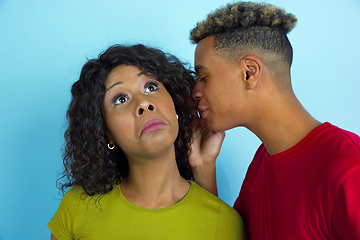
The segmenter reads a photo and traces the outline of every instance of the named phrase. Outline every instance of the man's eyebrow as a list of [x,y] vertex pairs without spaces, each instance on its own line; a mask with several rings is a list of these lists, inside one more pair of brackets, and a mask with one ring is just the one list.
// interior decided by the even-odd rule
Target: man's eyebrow
[[201,65],[197,65],[195,68],[195,72],[197,73],[200,71],[198,70],[207,69],[205,66]]
[[105,94],[112,88],[118,85],[123,83],[124,82],[120,81],[118,82],[117,82],[113,84],[106,89]]

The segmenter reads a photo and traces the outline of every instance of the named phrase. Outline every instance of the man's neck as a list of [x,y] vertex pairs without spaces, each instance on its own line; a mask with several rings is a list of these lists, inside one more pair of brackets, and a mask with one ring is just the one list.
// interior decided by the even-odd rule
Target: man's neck
[[311,116],[305,109],[297,99],[295,97],[291,98],[285,99],[277,103],[275,102],[262,113],[263,117],[259,117],[254,123],[249,125],[248,129],[255,133],[263,143],[270,155],[274,155],[284,151],[294,146],[315,128],[321,124],[321,123]]

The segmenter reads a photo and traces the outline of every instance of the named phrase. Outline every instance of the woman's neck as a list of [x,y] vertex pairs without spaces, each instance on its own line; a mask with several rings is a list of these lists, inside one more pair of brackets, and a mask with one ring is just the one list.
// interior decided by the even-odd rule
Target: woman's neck
[[178,170],[175,157],[175,151],[171,151],[167,153],[152,159],[144,159],[138,158],[135,160],[128,157],[129,167],[129,172],[123,179],[120,184],[121,189],[125,197],[134,204],[141,207],[154,209],[168,207],[180,201],[185,196],[188,191],[190,186],[189,182],[182,178]]

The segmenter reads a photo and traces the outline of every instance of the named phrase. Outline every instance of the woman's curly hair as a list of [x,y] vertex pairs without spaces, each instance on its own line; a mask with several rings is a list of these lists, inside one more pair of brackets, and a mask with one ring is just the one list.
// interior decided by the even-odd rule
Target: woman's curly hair
[[[68,127],[64,135],[66,141],[63,162],[65,168],[63,174],[58,181],[60,190],[64,193],[66,188],[77,186],[82,187],[87,195],[104,194],[112,190],[114,184],[127,174],[129,168],[126,157],[118,145],[112,150],[108,149],[105,131],[106,127],[102,112],[102,106],[105,90],[105,81],[109,73],[116,67],[123,64],[131,66],[137,66],[147,75],[155,78],[161,82],[172,97],[178,117],[179,127],[179,132],[174,144],[177,164],[181,176],[186,179],[192,179],[192,172],[188,160],[192,135],[190,118],[191,90],[195,82],[193,73],[177,58],[160,50],[140,45],[129,46],[113,45],[94,59],[89,60],[83,67],[78,81],[74,83],[71,89],[72,99],[67,113]],[[65,183],[60,183],[60,179],[66,179]]]

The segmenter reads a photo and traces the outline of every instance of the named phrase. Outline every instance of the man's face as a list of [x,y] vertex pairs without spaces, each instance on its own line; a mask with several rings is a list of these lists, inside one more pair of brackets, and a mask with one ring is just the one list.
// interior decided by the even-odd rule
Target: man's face
[[199,78],[194,86],[193,97],[199,101],[198,109],[201,117],[207,119],[207,123],[211,130],[216,131],[224,131],[239,126],[239,118],[238,114],[244,106],[242,103],[242,89],[244,89],[241,79],[241,72],[238,67],[237,63],[230,63],[222,56],[213,50],[214,36],[209,36],[200,41],[197,45],[195,52],[195,69]]

